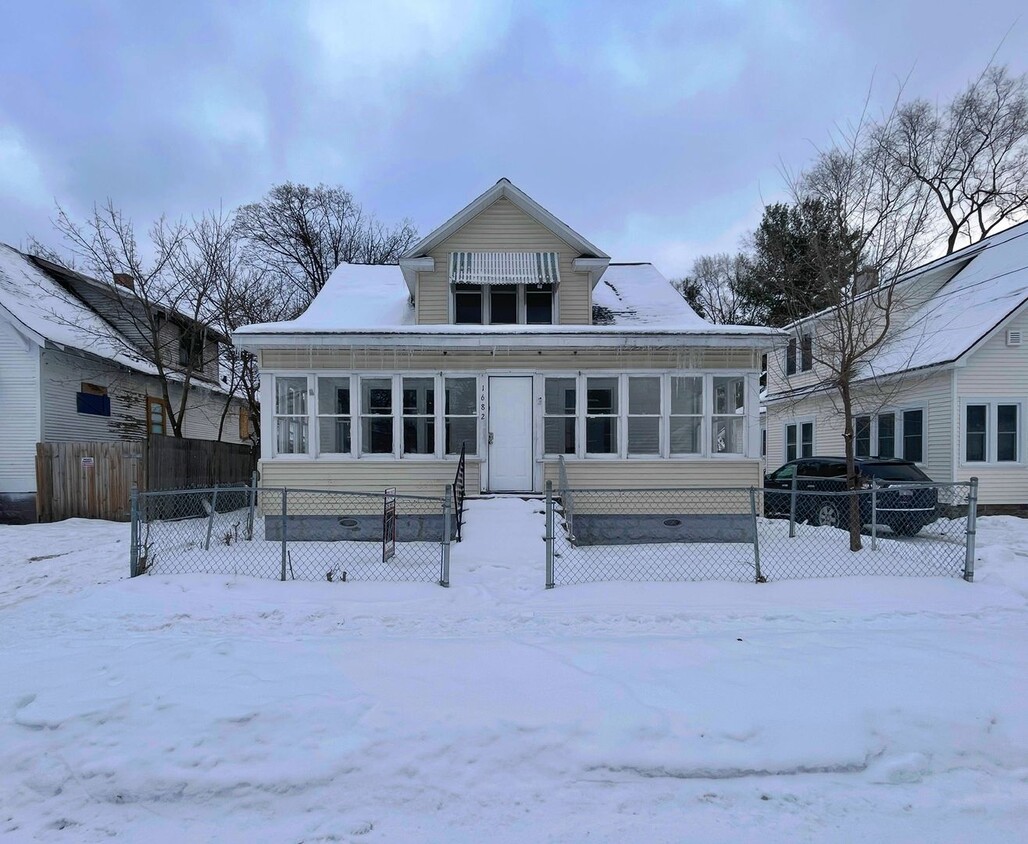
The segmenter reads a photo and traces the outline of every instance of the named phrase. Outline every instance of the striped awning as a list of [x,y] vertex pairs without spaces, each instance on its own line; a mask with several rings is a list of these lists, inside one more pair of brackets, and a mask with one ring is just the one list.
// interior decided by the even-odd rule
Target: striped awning
[[452,252],[450,260],[450,281],[455,284],[489,285],[494,284],[559,284],[558,252]]

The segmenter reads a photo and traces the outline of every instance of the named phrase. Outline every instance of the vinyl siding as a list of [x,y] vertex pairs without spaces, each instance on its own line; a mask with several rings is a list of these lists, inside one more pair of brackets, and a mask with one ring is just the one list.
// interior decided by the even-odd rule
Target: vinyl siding
[[[955,413],[955,435],[954,450],[957,462],[957,478],[964,481],[975,475],[979,479],[979,501],[983,504],[1028,504],[1028,427],[1028,342],[1018,347],[1007,347],[1006,342],[1006,329],[1020,329],[1024,337],[1028,338],[1028,312],[1022,312],[988,339],[968,358],[965,366],[956,370],[958,403]],[[964,403],[970,399],[1020,401],[1022,408],[1019,436],[1022,462],[1015,464],[964,463]]]
[[[130,439],[143,439],[147,437],[146,396],[161,397],[162,393],[159,381],[155,378],[127,371],[112,364],[46,348],[42,353],[42,429],[44,442],[77,441],[108,442]],[[196,385],[191,388],[183,428],[183,437],[212,440],[217,439],[220,417],[226,398]],[[107,388],[111,403],[110,417],[78,413],[76,397],[82,382],[93,383]],[[223,441],[239,442],[238,409],[241,403],[235,399],[225,423]],[[180,400],[181,392],[179,386],[171,385],[171,397],[174,405]]]
[[435,260],[435,272],[419,272],[416,299],[416,319],[419,324],[444,324],[449,322],[449,304],[450,288],[448,274],[450,253],[456,251],[550,251],[559,253],[559,269],[561,280],[558,292],[560,324],[591,324],[591,291],[588,274],[573,272],[572,261],[580,255],[569,245],[505,198],[500,198],[428,254]]
[[[697,460],[566,460],[568,481],[571,487],[606,489],[629,488],[674,488],[679,487],[702,488],[723,488],[760,486],[763,482],[760,460],[742,460],[719,459]],[[559,482],[559,461],[546,459],[544,480],[552,480],[556,488]]]
[[[261,485],[265,487],[283,487],[334,490],[380,492],[389,487],[396,487],[399,494],[432,495],[443,495],[446,485],[453,483],[457,465],[456,459],[426,461],[409,459],[396,461],[368,460],[333,461],[317,460],[279,460],[260,461]],[[469,459],[466,463],[466,490],[468,495],[478,495],[481,491],[481,463]]]
[[[951,392],[951,372],[947,370],[930,375],[915,375],[881,388],[856,387],[855,392],[855,415],[920,407],[925,408],[925,460],[921,467],[935,481],[944,482],[953,480]],[[784,428],[788,424],[813,418],[814,423],[814,454],[820,456],[842,456],[846,451],[843,437],[844,421],[841,409],[837,408],[837,395],[810,396],[801,400],[769,404],[766,412],[767,440],[766,469],[773,471],[785,462]]]
[[33,493],[36,488],[35,465],[35,448],[40,432],[39,403],[39,347],[20,336],[5,319],[0,318],[0,396],[3,400],[3,420],[0,424],[0,493]]
[[498,346],[493,355],[489,351],[454,349],[444,352],[438,349],[367,348],[354,350],[323,348],[265,349],[261,352],[261,369],[266,376],[277,370],[329,370],[385,372],[404,372],[409,370],[476,371],[512,369],[545,371],[590,369],[619,371],[625,369],[751,369],[759,365],[759,353],[749,349],[688,348],[670,349],[635,349],[616,351],[600,349],[574,349],[558,346],[542,349],[517,349]]

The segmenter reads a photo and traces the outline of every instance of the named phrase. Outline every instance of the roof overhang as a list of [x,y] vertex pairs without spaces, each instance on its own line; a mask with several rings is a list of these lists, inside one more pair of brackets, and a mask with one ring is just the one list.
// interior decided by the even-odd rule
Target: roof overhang
[[428,256],[423,257],[403,258],[399,259],[399,264],[406,286],[413,297],[416,293],[416,281],[418,272],[433,272],[435,269],[435,262],[433,258]]
[[590,288],[594,289],[610,263],[610,257],[597,257],[593,258],[585,257],[580,257],[573,260],[572,264],[573,268],[576,272],[585,272],[589,274]]

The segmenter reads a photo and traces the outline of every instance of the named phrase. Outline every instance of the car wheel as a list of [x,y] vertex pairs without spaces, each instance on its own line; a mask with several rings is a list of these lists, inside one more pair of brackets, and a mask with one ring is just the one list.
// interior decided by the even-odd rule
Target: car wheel
[[840,514],[836,505],[831,502],[822,502],[817,507],[814,513],[812,521],[816,526],[835,527],[840,527]]

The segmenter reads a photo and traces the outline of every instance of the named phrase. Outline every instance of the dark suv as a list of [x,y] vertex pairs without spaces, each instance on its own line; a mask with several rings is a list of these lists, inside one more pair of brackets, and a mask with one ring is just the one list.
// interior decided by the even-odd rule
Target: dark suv
[[[796,502],[796,519],[823,526],[848,527],[850,515],[849,498],[841,496],[817,496],[816,492],[840,492],[846,489],[846,460],[839,457],[810,457],[791,461],[765,477],[764,509],[767,518],[789,517],[791,492],[794,478],[799,492]],[[934,487],[917,487],[918,483],[931,483],[931,479],[911,462],[893,458],[859,458],[855,462],[859,486],[866,489],[875,481],[881,491],[877,493],[877,521],[897,534],[913,535],[937,518],[938,494]],[[859,509],[862,524],[871,524],[871,494],[862,494]]]

